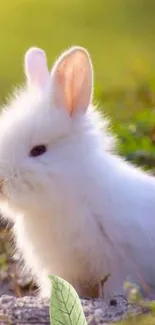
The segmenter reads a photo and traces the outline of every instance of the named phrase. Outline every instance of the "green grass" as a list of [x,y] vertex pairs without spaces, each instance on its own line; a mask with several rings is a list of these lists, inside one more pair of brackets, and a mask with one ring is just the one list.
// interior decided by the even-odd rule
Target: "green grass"
[[61,51],[74,44],[78,44],[86,47],[90,51],[94,65],[95,71],[95,82],[105,90],[112,86],[133,85],[133,75],[139,72],[142,78],[155,77],[152,71],[155,71],[155,43],[154,39],[155,29],[155,21],[154,17],[155,7],[155,2],[152,0],[147,1],[136,0],[73,0],[2,0],[0,3],[0,42],[1,46],[0,57],[0,99],[2,100],[13,84],[19,82],[23,77],[22,65],[24,53],[29,46],[36,45],[46,49],[49,61],[49,66],[51,66],[53,61]]
[[14,86],[23,80],[23,57],[26,50],[31,46],[40,46],[46,50],[50,67],[59,54],[68,47],[75,44],[84,46],[88,49],[92,57],[95,71],[95,98],[99,101],[101,109],[110,115],[114,124],[114,128],[121,140],[119,152],[130,160],[149,168],[155,166],[154,149],[154,124],[155,120],[153,108],[155,104],[155,43],[154,39],[155,31],[155,2],[151,0],[124,0],[19,0],[2,0],[0,4],[0,40],[1,44],[0,59],[0,101],[1,103]]
[[46,50],[50,67],[58,55],[66,48],[72,45],[77,44],[86,47],[90,51],[94,65],[95,73],[95,97],[99,102],[102,109],[111,116],[115,126],[115,130],[119,135],[121,139],[120,152],[130,160],[146,165],[150,168],[154,163],[154,156],[150,163],[147,158],[147,162],[137,156],[137,151],[151,153],[151,158],[154,154],[154,142],[151,137],[154,120],[154,113],[152,109],[155,103],[155,40],[154,42],[155,22],[154,16],[155,10],[155,2],[152,0],[146,1],[136,0],[73,0],[6,0],[0,2],[0,40],[1,44],[0,59],[0,101],[3,101],[5,97],[11,90],[13,86],[23,80],[23,57],[26,50],[31,46],[40,46]]

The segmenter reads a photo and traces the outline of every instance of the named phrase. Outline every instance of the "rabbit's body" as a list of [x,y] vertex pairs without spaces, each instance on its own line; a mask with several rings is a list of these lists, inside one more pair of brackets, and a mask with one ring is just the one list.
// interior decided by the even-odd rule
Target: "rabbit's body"
[[[50,99],[48,86],[43,90],[40,80],[44,81],[34,73],[28,57],[28,65],[27,70],[30,91],[22,92],[7,111],[3,113],[0,122],[0,177],[3,181],[1,188],[1,205],[3,213],[15,221],[14,230],[18,248],[23,255],[26,266],[31,269],[41,289],[42,295],[49,296],[50,292],[50,282],[47,275],[55,274],[69,281],[75,288],[81,296],[92,296],[97,294],[96,288],[100,281],[108,272],[112,275],[105,285],[105,293],[109,295],[123,289],[123,282],[127,280],[140,281],[142,277],[147,284],[151,285],[155,284],[154,234],[155,230],[155,179],[151,176],[132,166],[111,152],[113,145],[105,125],[100,130],[100,118],[89,102],[91,94],[91,81],[90,66],[80,72],[83,76],[83,87],[78,90],[84,92],[79,101],[74,87],[75,94],[70,102],[70,97],[66,98],[67,91],[61,96],[57,91],[55,78],[61,77],[61,85],[65,82],[63,79],[65,70],[67,65],[62,63],[69,57],[73,55],[73,71],[76,68],[74,54],[87,55],[82,49],[77,48],[62,56],[57,64],[59,69],[54,68],[52,83],[53,91]],[[47,145],[46,152],[42,154],[31,153],[31,149],[39,145]],[[73,109],[69,112],[59,109],[60,99],[66,100],[68,109]],[[74,114],[74,106],[79,107],[89,108],[85,114]],[[37,80],[41,89],[30,87]],[[68,79],[71,72],[69,69],[66,73]],[[80,69],[86,62],[82,61]],[[29,56],[33,56],[33,49]],[[80,58],[86,61],[86,57]],[[46,71],[42,74],[46,77]],[[74,80],[70,79],[74,85]]]
[[[31,214],[17,217],[15,229],[17,239],[28,265],[33,267],[36,275],[44,277],[43,290],[46,296],[46,290],[50,288],[47,278],[48,274],[56,274],[72,283],[81,295],[87,295],[87,284],[96,285],[103,276],[110,272],[112,277],[106,283],[108,295],[121,290],[123,285],[123,280],[132,280],[137,281],[140,274],[148,284],[153,284],[154,262],[154,233],[155,225],[154,212],[155,206],[153,193],[155,185],[153,178],[135,171],[118,159],[108,154],[102,157],[99,155],[97,164],[96,155],[87,152],[87,163],[83,152],[80,156],[81,172],[77,170],[73,160],[71,165],[63,166],[61,175],[61,165],[59,171],[60,179],[58,179],[53,191],[53,183],[46,192],[46,200],[40,198],[35,211]],[[74,152],[74,159],[78,159],[76,152]],[[75,174],[78,179],[75,183]],[[42,276],[42,265],[44,270]],[[39,217],[40,222],[36,223]]]

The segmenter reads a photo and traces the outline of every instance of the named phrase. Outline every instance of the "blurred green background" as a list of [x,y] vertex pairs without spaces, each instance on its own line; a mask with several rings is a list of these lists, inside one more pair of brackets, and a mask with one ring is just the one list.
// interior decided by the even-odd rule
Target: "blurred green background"
[[153,168],[155,164],[155,152],[154,148],[155,138],[155,114],[154,110],[155,98],[155,0],[149,0],[4,0],[0,0],[0,40],[1,44],[0,59],[0,99],[1,103],[11,90],[13,86],[23,81],[23,57],[26,50],[31,46],[38,46],[45,49],[48,57],[49,67],[51,67],[53,62],[63,50],[72,45],[80,45],[86,47],[89,51],[93,61],[95,72],[95,99],[99,101],[101,109],[112,118],[114,128],[120,138],[120,153],[130,160],[147,168]]

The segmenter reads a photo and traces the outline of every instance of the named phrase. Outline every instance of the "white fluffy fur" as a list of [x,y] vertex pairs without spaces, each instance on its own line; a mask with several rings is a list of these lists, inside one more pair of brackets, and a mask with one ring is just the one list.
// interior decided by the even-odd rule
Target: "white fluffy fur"
[[[2,183],[0,198],[2,212],[6,218],[11,218],[14,222],[14,231],[17,245],[23,256],[27,267],[31,269],[40,287],[43,296],[50,296],[50,286],[48,275],[55,274],[69,281],[82,296],[87,294],[86,285],[95,286],[106,273],[111,273],[111,277],[105,285],[105,294],[110,294],[122,290],[124,280],[131,280],[138,281],[140,273],[148,285],[155,284],[155,179],[137,168],[129,164],[112,152],[113,139],[107,129],[106,121],[102,123],[98,113],[90,103],[87,112],[71,116],[66,109],[58,109],[53,98],[56,92],[61,97],[62,88],[57,90],[54,72],[51,77],[52,81],[48,87],[43,88],[27,86],[18,92],[15,97],[4,109],[0,119],[0,179]],[[44,143],[48,148],[46,153],[38,157],[29,157],[29,152],[32,147]],[[68,55],[79,50],[79,48],[74,48],[69,51]],[[66,56],[59,58],[58,65]],[[91,62],[87,55],[87,61],[84,65]],[[84,88],[91,85],[84,82]]]

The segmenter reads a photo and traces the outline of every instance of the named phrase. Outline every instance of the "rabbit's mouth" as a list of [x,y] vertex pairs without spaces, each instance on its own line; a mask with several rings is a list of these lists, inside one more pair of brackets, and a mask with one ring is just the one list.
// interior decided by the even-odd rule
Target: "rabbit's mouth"
[[12,197],[12,195],[14,192],[14,177],[13,177],[9,175],[9,177],[3,177],[5,178],[0,177],[0,201],[9,201],[7,202],[11,201]]
[[7,198],[6,194],[4,190],[4,186],[5,182],[3,179],[0,179],[0,200],[3,200]]
[[9,184],[9,181],[8,180],[1,182],[0,180],[0,202],[3,202],[9,204],[9,205],[12,204],[13,200],[13,195],[14,191],[12,186],[11,185],[13,184]]
[[0,202],[4,202],[8,203],[12,200],[8,197],[10,196],[6,193],[6,190],[5,192],[3,186],[0,185]]

